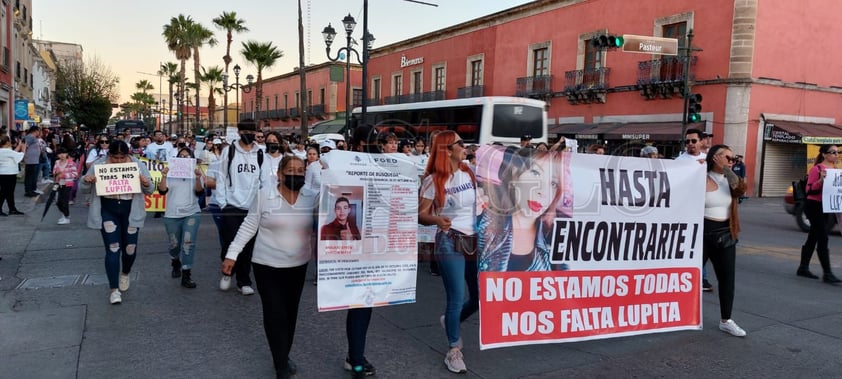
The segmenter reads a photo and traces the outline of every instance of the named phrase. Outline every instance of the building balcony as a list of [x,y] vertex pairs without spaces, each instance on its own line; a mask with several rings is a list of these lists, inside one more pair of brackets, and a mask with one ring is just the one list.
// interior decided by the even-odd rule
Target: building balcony
[[480,97],[484,96],[484,86],[480,85],[472,86],[457,88],[457,98],[463,98]]
[[685,69],[686,57],[668,56],[660,59],[647,61],[642,61],[638,63],[638,78],[636,86],[642,96],[649,101],[660,97],[666,99],[675,96],[682,96],[684,89],[685,79],[694,80],[693,69],[697,61],[697,57],[691,57],[689,62],[690,66],[689,78],[686,78]]
[[563,93],[571,104],[590,103],[605,103],[607,90],[609,88],[608,81],[610,74],[610,68],[597,68],[595,69],[585,69],[565,72],[565,85]]
[[296,107],[292,108],[289,108],[288,111],[289,117],[294,118],[292,119],[297,119],[300,117],[300,113],[298,108]]
[[369,98],[367,102],[367,106],[383,105],[383,102],[381,98]]
[[544,75],[540,76],[522,77],[516,79],[516,92],[515,96],[542,99],[546,99],[552,96],[552,89],[551,85],[552,79],[552,75]]
[[326,117],[325,116],[325,108],[324,104],[316,104],[318,105],[314,105],[310,106],[309,111],[309,115],[313,117],[322,118]]
[[[424,92],[420,93],[399,95],[386,97],[383,102],[385,104],[401,104],[419,102],[441,100],[445,99],[445,91],[431,91],[429,92]],[[369,105],[378,105],[380,104],[369,103]]]

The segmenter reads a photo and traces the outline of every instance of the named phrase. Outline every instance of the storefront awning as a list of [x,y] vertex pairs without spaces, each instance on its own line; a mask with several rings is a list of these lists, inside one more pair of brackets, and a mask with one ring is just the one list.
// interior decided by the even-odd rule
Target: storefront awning
[[554,134],[563,136],[569,138],[573,138],[579,140],[596,140],[603,139],[603,134],[608,131],[614,128],[618,124],[590,124],[580,123],[578,124],[562,124],[554,126],[548,130],[548,134]]
[[803,144],[842,144],[842,127],[829,124],[821,124],[790,121],[766,120],[764,131],[764,140],[769,142]]
[[[615,124],[617,123],[607,124],[613,126],[611,130],[605,133],[604,138],[608,140],[640,140],[663,141],[677,141],[682,139],[682,126],[681,122],[662,122],[660,123],[655,122],[651,123],[633,123]],[[686,125],[687,129],[694,128],[704,130],[704,126],[700,123]]]

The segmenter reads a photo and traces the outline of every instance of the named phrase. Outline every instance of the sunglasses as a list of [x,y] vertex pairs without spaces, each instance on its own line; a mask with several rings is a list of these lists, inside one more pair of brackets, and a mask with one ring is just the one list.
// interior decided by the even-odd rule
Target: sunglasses
[[105,140],[102,140],[98,142],[101,144],[106,144],[109,142]]
[[685,142],[685,144],[695,144],[699,142],[699,140],[697,139],[687,139],[683,142]]
[[733,163],[737,161],[737,159],[735,157],[731,156],[726,156],[726,158],[729,162]]
[[826,152],[826,154],[838,155],[839,153],[839,151],[830,151]]
[[465,146],[465,144],[463,140],[459,140],[452,143],[447,146],[450,147],[451,147],[455,145],[459,145],[459,146],[464,148]]

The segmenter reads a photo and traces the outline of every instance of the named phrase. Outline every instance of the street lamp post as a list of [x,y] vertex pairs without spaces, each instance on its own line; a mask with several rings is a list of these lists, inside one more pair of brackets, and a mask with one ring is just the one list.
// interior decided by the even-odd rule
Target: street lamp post
[[[356,24],[355,20],[349,13],[342,21],[346,34],[346,46],[338,49],[335,58],[330,56],[330,48],[336,36],[336,32],[330,23],[322,32],[326,45],[326,54],[328,59],[333,62],[341,61],[341,53],[345,51],[346,69],[346,74],[345,78],[346,84],[345,128],[347,132],[350,128],[351,106],[350,66],[352,52],[356,57],[357,62],[363,66],[363,84],[362,105],[364,113],[366,102],[366,93],[367,53],[373,43],[374,39],[373,35],[364,30],[363,41],[363,55],[351,47],[352,38],[351,36]],[[367,11],[363,18],[365,22],[367,18]],[[363,119],[365,115],[363,112]]]
[[[182,105],[182,101],[184,97],[182,93],[177,90],[173,95],[177,103],[176,107],[177,111],[177,121],[180,129],[184,128],[183,127]],[[172,127],[170,124],[170,129],[167,135],[172,135]]]
[[182,112],[185,116],[187,127],[186,129],[182,127],[182,129],[178,135],[183,135],[187,132],[185,131],[190,129],[189,114],[190,114],[189,109],[190,100],[189,87],[185,87],[184,92],[184,100],[183,104],[184,108]]
[[[229,75],[225,72],[222,73],[223,90],[227,93],[233,90],[237,90],[236,95],[236,106],[237,122],[240,118],[239,108],[240,110],[239,97],[239,91],[241,90],[245,93],[249,93],[252,89],[251,85],[255,78],[250,74],[246,76],[248,86],[244,86],[239,83],[239,78],[241,70],[240,66],[238,64],[233,67],[233,69],[235,76],[235,83],[230,85],[228,83]],[[227,120],[227,103],[224,109],[226,109],[224,119]],[[226,120],[226,127],[228,126]]]

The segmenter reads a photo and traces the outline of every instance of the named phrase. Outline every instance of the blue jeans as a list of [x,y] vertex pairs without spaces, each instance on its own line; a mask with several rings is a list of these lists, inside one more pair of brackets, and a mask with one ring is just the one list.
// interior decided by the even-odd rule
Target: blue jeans
[[180,259],[182,264],[181,268],[184,270],[190,270],[193,264],[196,239],[200,223],[200,212],[190,216],[179,218],[164,218],[164,225],[168,235],[169,241],[169,252],[172,259]]
[[102,198],[101,203],[102,228],[101,232],[106,252],[105,259],[105,266],[110,288],[117,289],[121,258],[122,256],[122,273],[129,274],[136,257],[136,249],[138,240],[139,228],[129,226],[129,217],[131,209],[132,200],[118,200]]
[[[478,299],[478,288],[477,261],[466,260],[464,255],[460,252],[455,251],[452,239],[440,231],[436,233],[435,255],[446,292],[445,326],[449,347],[456,347],[460,338],[460,323],[465,320],[478,310],[479,306]],[[468,300],[465,300],[465,285],[467,281]]]

